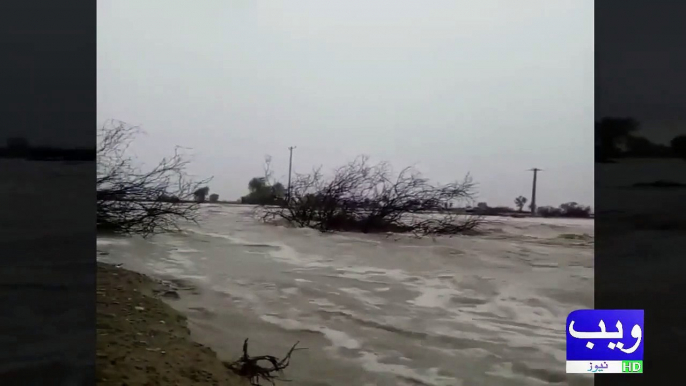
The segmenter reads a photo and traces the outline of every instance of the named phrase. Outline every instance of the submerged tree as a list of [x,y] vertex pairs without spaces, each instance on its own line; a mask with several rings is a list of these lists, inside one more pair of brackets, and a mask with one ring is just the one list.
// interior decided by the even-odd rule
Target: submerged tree
[[394,175],[388,163],[370,164],[367,157],[359,157],[352,162],[335,170],[332,177],[326,179],[319,168],[308,174],[297,175],[292,183],[290,201],[282,207],[268,208],[262,212],[265,220],[280,218],[296,226],[313,228],[324,232],[335,231],[386,232],[409,232],[418,235],[450,235],[472,230],[479,224],[480,217],[459,215],[450,209],[452,202],[471,202],[474,190],[474,184],[468,175],[463,181],[442,185],[433,185],[414,168],[406,168]]
[[177,230],[179,221],[196,221],[198,204],[186,202],[206,181],[193,181],[185,171],[189,161],[184,158],[177,146],[172,157],[164,158],[155,166],[147,170],[141,170],[136,164],[135,160],[126,154],[127,149],[140,130],[121,121],[109,121],[98,132],[96,192],[97,204],[96,213],[97,229],[126,234],[139,234],[146,236],[160,232]]

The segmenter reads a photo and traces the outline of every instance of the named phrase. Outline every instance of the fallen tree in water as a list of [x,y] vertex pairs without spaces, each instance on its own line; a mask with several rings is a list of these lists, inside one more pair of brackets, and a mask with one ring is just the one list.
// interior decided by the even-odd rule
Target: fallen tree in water
[[468,174],[464,180],[443,185],[433,185],[415,169],[409,166],[396,175],[387,163],[370,164],[367,157],[359,157],[352,162],[335,170],[332,177],[326,179],[319,168],[308,174],[297,175],[283,206],[263,206],[259,208],[263,221],[284,220],[291,225],[316,229],[322,232],[343,231],[353,231],[367,233],[391,232],[402,233],[411,233],[417,236],[432,235],[453,235],[475,230],[481,222],[481,216],[458,214],[452,210],[453,205],[473,201],[475,185]]
[[[304,348],[296,348],[299,342],[297,342],[292,346],[282,360],[270,355],[266,355],[251,357],[248,353],[248,339],[245,339],[243,346],[243,353],[240,359],[232,363],[224,363],[227,368],[240,376],[248,379],[253,386],[261,386],[260,380],[264,380],[275,386],[274,380],[289,381],[278,377],[283,375],[283,370],[289,366],[292,353],[296,350],[301,350]],[[259,364],[264,362],[264,365]]]

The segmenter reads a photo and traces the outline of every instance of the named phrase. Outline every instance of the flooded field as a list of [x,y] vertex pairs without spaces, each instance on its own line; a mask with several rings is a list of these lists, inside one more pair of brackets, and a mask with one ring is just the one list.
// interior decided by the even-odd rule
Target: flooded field
[[388,235],[322,234],[315,231],[264,225],[253,219],[251,207],[205,206],[201,226],[187,226],[182,233],[144,239],[99,238],[100,260],[124,264],[125,268],[176,281],[181,298],[168,302],[188,315],[195,339],[214,348],[224,360],[238,357],[243,339],[250,337],[251,353],[281,355],[296,341],[308,350],[298,351],[286,373],[295,385],[494,385],[593,384],[590,377],[565,375],[565,317],[572,309],[593,308],[593,220],[487,218],[484,236],[418,239]]

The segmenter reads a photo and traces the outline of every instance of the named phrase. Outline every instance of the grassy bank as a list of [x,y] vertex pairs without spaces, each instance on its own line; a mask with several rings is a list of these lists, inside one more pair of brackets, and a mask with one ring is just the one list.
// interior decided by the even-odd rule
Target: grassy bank
[[99,263],[97,275],[97,385],[223,385],[227,386],[250,385],[247,381],[228,370],[212,350],[192,341],[185,317],[160,300],[154,295],[161,285],[141,274]]

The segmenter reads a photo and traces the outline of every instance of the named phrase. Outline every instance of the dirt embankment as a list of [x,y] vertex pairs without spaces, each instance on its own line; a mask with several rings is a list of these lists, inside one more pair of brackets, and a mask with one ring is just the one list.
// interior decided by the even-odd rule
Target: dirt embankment
[[191,340],[185,317],[154,296],[161,285],[143,275],[109,265],[99,263],[97,275],[97,385],[175,385],[179,386],[202,385],[244,386],[250,384],[247,380],[239,377],[227,369],[212,350]]

